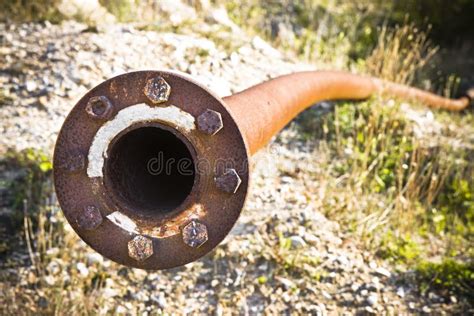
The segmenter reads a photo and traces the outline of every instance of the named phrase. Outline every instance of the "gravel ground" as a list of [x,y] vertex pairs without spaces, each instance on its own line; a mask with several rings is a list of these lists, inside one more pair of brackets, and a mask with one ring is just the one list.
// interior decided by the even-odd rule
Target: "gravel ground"
[[[106,271],[105,286],[95,289],[88,304],[101,304],[98,313],[136,314],[149,313],[184,314],[188,313],[243,314],[312,314],[445,313],[456,307],[456,297],[444,298],[432,293],[421,296],[414,286],[406,283],[407,273],[402,275],[367,251],[342,227],[318,212],[316,173],[321,172],[314,149],[298,142],[294,130],[289,128],[267,149],[256,155],[252,190],[242,216],[233,231],[219,247],[203,259],[183,267],[167,271],[149,272],[121,267],[95,253],[76,237],[69,251],[74,260],[69,262],[53,258],[60,249],[52,248],[48,250],[52,258],[41,281],[48,286],[69,288],[63,295],[72,296],[79,290],[65,286],[72,279],[91,279],[100,272]],[[3,95],[0,107],[0,154],[11,148],[18,150],[33,147],[52,152],[55,138],[66,115],[81,95],[103,80],[128,71],[144,69],[172,69],[187,72],[222,96],[229,94],[279,74],[313,68],[308,65],[292,61],[257,37],[248,39],[240,33],[242,45],[231,52],[224,51],[213,41],[199,36],[140,31],[129,25],[119,25],[89,33],[84,25],[68,22],[61,25],[42,24],[0,25],[0,85]],[[4,298],[13,296],[13,291],[20,290],[29,297],[40,313],[53,299],[35,285],[38,281],[22,253],[12,253],[8,265],[2,263],[0,292]],[[53,217],[63,220],[60,213],[53,213]]]

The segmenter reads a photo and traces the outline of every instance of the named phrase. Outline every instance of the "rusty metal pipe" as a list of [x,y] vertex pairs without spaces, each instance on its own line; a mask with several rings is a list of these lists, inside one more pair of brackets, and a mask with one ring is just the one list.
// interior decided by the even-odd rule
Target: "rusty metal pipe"
[[320,101],[327,100],[342,100],[346,99],[359,100],[366,99],[378,93],[415,101],[425,104],[431,107],[453,111],[460,111],[469,106],[470,98],[451,99],[442,97],[429,92],[375,78],[337,71],[310,71],[290,74],[273,79],[223,99],[229,107],[246,138],[251,154],[266,145],[272,137],[301,112],[310,106]]
[[307,107],[321,100],[352,99],[365,99],[378,92],[419,101],[433,107],[459,111],[469,106],[470,97],[453,100],[440,97],[430,93],[377,79],[341,72],[302,72],[276,78],[231,96],[221,99],[183,74],[160,71],[139,71],[118,76],[102,83],[87,93],[73,108],[63,124],[56,143],[54,157],[54,178],[56,191],[61,208],[72,227],[86,243],[106,257],[125,265],[146,269],[164,269],[183,265],[202,257],[222,241],[238,219],[246,198],[249,182],[249,157],[265,144],[292,119]]

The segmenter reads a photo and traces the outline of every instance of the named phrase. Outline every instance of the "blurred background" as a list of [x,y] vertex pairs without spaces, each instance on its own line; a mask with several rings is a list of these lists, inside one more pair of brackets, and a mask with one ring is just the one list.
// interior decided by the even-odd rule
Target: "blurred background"
[[159,314],[325,314],[473,313],[474,294],[474,163],[474,115],[471,109],[458,114],[434,110],[401,100],[375,97],[363,102],[323,102],[304,112],[256,156],[251,193],[240,220],[226,240],[207,256],[187,266],[159,272],[149,272],[122,267],[96,254],[76,236],[60,212],[52,187],[52,152],[56,136],[67,114],[83,94],[102,81],[119,74],[140,69],[173,69],[188,73],[223,97],[275,76],[301,70],[336,69],[367,74],[433,91],[446,96],[458,96],[474,85],[473,0],[358,1],[326,0],[269,1],[257,0],[171,0],[155,1],[121,0],[0,0],[0,224],[0,313],[7,315],[40,314],[154,315]]

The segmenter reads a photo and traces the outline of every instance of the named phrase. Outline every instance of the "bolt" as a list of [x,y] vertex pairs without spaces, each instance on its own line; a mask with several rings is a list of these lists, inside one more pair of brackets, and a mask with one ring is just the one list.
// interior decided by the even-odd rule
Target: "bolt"
[[216,186],[223,191],[227,192],[228,193],[235,193],[239,187],[241,183],[241,180],[235,169],[228,169],[225,173],[221,175],[216,178],[215,179]]
[[142,261],[150,257],[153,253],[153,244],[152,240],[144,236],[140,235],[136,236],[132,239],[132,240],[128,242],[128,252],[130,257],[138,261]]
[[168,101],[171,89],[170,86],[162,77],[159,76],[154,78],[149,79],[146,84],[144,89],[144,93],[152,103],[156,104],[161,103]]
[[90,205],[84,207],[83,212],[79,214],[76,220],[80,228],[88,230],[92,230],[96,228],[102,223],[103,219],[101,214],[99,210],[96,206]]
[[107,97],[103,96],[95,96],[90,98],[86,106],[85,110],[92,118],[101,120],[105,120],[110,119],[114,111],[112,104]]
[[197,248],[203,245],[208,239],[208,234],[206,225],[205,225],[194,220],[193,219],[190,223],[185,226],[182,230],[183,241],[189,246],[193,248]]
[[223,128],[223,123],[221,113],[208,109],[205,112],[198,116],[197,121],[197,123],[199,130],[203,132],[211,135],[215,135],[217,132]]
[[68,153],[61,155],[60,156],[58,160],[58,167],[64,170],[71,172],[76,172],[84,169],[86,164],[85,156],[81,153],[77,151],[72,151]]

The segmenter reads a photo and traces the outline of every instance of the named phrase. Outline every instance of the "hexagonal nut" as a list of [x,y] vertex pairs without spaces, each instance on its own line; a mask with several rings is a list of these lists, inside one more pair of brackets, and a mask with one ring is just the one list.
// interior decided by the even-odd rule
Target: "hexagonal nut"
[[148,258],[153,255],[153,242],[151,239],[141,235],[138,235],[128,242],[128,252],[130,257],[138,261],[142,261]]
[[183,241],[189,246],[193,248],[197,248],[203,245],[208,239],[208,234],[206,225],[203,224],[195,220],[193,220],[182,229]]
[[239,187],[242,181],[241,180],[238,174],[235,169],[228,169],[225,173],[215,178],[215,182],[217,187],[221,190],[228,193],[235,193]]
[[111,118],[114,112],[114,108],[112,104],[108,98],[104,96],[95,96],[90,98],[87,104],[85,109],[88,115],[95,119],[103,120],[107,120]]
[[99,209],[95,206],[93,205],[89,205],[84,207],[83,211],[79,214],[76,220],[79,227],[86,230],[92,230],[96,228],[102,223],[103,219]]
[[198,116],[197,121],[197,123],[199,130],[205,133],[212,135],[214,135],[223,128],[223,123],[221,113],[208,109],[205,112]]
[[162,77],[158,76],[147,80],[144,90],[144,93],[152,103],[157,104],[162,103],[168,101],[171,90],[170,86]]

